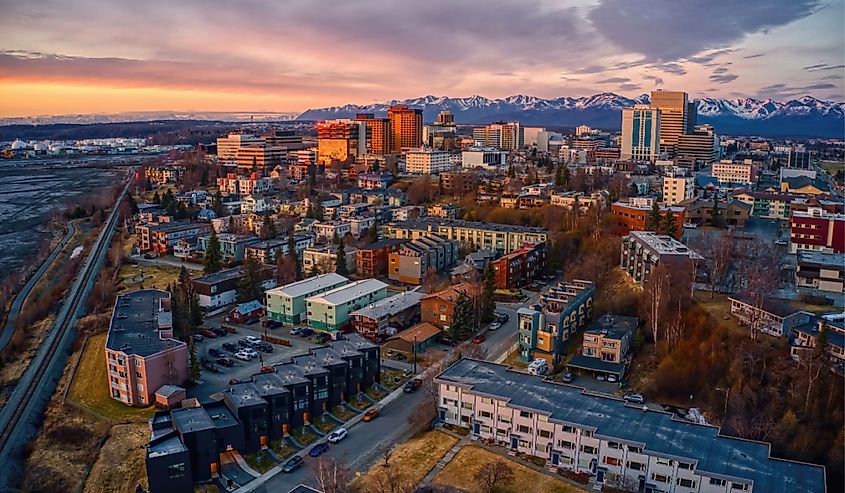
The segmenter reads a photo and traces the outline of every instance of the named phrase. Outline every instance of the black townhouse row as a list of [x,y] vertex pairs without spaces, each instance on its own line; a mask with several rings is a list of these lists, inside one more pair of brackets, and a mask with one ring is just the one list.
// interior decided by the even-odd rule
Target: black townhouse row
[[151,420],[152,432],[146,459],[150,493],[192,491],[192,483],[211,480],[219,471],[221,453],[232,450],[247,453],[256,451],[290,432],[290,428],[303,425],[380,381],[380,347],[353,332],[345,340],[331,341],[328,346],[312,349],[308,354],[292,358],[290,362],[273,365],[274,372],[253,374],[251,380],[231,385],[224,391],[222,400],[187,408],[157,412]]

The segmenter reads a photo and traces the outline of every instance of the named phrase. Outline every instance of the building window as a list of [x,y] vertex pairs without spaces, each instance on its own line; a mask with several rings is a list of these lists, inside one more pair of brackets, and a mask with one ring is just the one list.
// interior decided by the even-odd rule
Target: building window
[[136,378],[143,378],[142,373],[140,371],[136,371]]
[[530,427],[522,425],[519,425],[518,428],[518,432],[522,434],[528,434],[532,433],[532,429]]
[[643,463],[632,461],[627,462],[627,467],[632,470],[635,470],[640,471],[645,470],[645,464]]
[[168,476],[169,479],[176,479],[181,478],[185,476],[185,463],[179,463],[167,466]]
[[678,468],[681,469],[689,470],[693,469],[693,464],[689,463],[678,462]]
[[520,411],[520,417],[525,418],[530,418],[532,417],[532,413],[525,411]]
[[602,461],[606,464],[616,466],[620,465],[621,462],[619,458],[609,456],[605,456]]
[[138,391],[142,392],[144,391],[144,387],[143,384],[137,384]]
[[670,480],[669,476],[653,473],[652,472],[651,477],[653,481],[665,483],[669,483],[671,481]]
[[696,482],[690,479],[682,478],[678,478],[677,480],[677,484],[682,487],[691,488],[695,488],[696,486]]
[[656,458],[656,463],[660,465],[672,465],[672,461],[668,459],[662,458]]
[[590,454],[595,454],[597,451],[596,447],[591,446],[587,445],[582,445],[580,450],[585,453]]
[[709,484],[711,485],[720,486],[724,486],[726,483],[726,481],[722,479],[714,478],[709,478]]

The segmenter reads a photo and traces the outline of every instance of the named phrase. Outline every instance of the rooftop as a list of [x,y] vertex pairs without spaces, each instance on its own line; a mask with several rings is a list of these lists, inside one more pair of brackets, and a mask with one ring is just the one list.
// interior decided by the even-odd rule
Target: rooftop
[[675,239],[668,235],[658,233],[651,231],[632,231],[627,235],[635,239],[647,248],[658,255],[679,255],[688,256],[692,258],[701,258],[698,254],[689,248],[683,243]]
[[585,332],[589,334],[603,334],[605,338],[621,339],[635,330],[638,325],[639,321],[636,317],[625,316],[609,314],[605,314],[593,323]]
[[220,283],[224,281],[238,279],[243,276],[243,271],[241,267],[232,268],[223,270],[210,274],[192,279],[192,282],[197,283],[202,283],[211,285]]
[[152,439],[147,446],[147,453],[149,457],[153,457],[164,456],[188,451],[187,447],[182,442],[179,436],[172,428],[168,428],[166,432],[159,432],[158,436]]
[[422,322],[407,329],[390,338],[390,340],[400,339],[407,342],[415,342],[420,343],[436,336],[441,333],[441,330],[432,324],[427,322]]
[[435,228],[432,232],[436,232],[439,227],[455,228],[476,229],[491,231],[517,233],[544,233],[548,232],[544,228],[480,222],[459,220],[450,220],[439,218],[420,218],[397,222],[393,228],[403,229],[429,230],[429,228]]
[[382,240],[367,244],[359,248],[361,250],[373,250],[399,245],[404,243],[409,240],[402,239],[388,238]]
[[114,307],[105,348],[143,357],[150,356],[168,349],[183,346],[186,344],[173,338],[161,339],[159,331],[160,309],[160,301],[171,296],[165,291],[150,289],[146,289],[123,294],[118,296]]
[[346,283],[350,280],[336,273],[327,273],[305,279],[269,290],[265,293],[294,298],[311,294],[318,291],[340,283]]
[[261,397],[261,393],[256,385],[251,382],[243,382],[232,385],[230,385],[228,389],[224,391],[224,397],[229,400],[238,408],[264,404],[266,401]]
[[798,264],[802,266],[812,266],[840,270],[845,269],[845,253],[830,253],[818,251],[804,250],[798,250],[797,259]]
[[419,291],[406,291],[375,302],[365,307],[351,313],[350,316],[362,316],[378,320],[383,317],[393,315],[403,311],[408,308],[419,305],[425,294]]
[[387,288],[387,284],[374,278],[370,278],[350,283],[312,297],[306,299],[307,302],[322,303],[335,306],[357,299],[366,294]]
[[506,400],[510,406],[534,411],[549,417],[549,421],[568,424],[592,430],[595,436],[610,438],[642,446],[643,453],[661,457],[676,458],[693,462],[696,471],[702,474],[751,482],[756,492],[783,493],[798,491],[825,491],[825,469],[820,466],[771,458],[769,444],[738,439],[720,435],[718,428],[679,420],[670,413],[627,405],[623,400],[615,397],[592,394],[582,388],[545,381],[538,377],[514,371],[505,366],[483,361],[462,359],[439,375],[435,380],[445,383],[456,384],[477,395],[492,396]]

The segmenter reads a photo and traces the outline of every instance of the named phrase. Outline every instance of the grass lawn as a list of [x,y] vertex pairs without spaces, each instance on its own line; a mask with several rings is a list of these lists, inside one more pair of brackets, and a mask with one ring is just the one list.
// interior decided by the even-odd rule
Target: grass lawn
[[149,440],[149,426],[145,423],[133,423],[124,425],[116,425],[110,429],[109,437],[101,449],[86,481],[84,493],[102,493],[127,491],[139,483],[146,489],[147,485],[145,459],[145,446]]
[[375,387],[368,387],[365,391],[368,396],[377,401],[385,397],[387,393],[380,390]]
[[535,493],[576,493],[588,491],[573,486],[550,475],[542,473],[476,446],[466,445],[458,453],[438,474],[434,479],[435,483],[457,488],[470,493],[482,493],[481,485],[473,478],[482,465],[492,460],[499,459],[507,461],[512,467],[514,474],[514,479],[510,484],[499,486],[494,490],[498,493],[521,493],[529,490]]
[[[398,475],[414,485],[418,484],[425,476],[457,441],[457,439],[440,431],[435,430],[407,441],[393,449],[390,459],[390,466]],[[376,463],[360,480],[364,490],[374,491],[373,489],[366,486],[379,485],[379,479],[383,474],[383,463]]]
[[381,377],[381,385],[388,389],[393,390],[404,384],[409,378],[403,371],[392,369],[383,369]]
[[322,417],[317,417],[312,420],[312,424],[321,432],[325,434],[330,432],[336,428],[341,426],[328,416],[320,416]]
[[139,265],[125,264],[120,267],[119,276],[121,278],[120,285],[128,289],[156,288],[165,289],[171,283],[177,281],[179,275],[180,269],[176,267],[155,265]]
[[508,354],[504,361],[502,363],[509,366],[516,368],[527,368],[527,363],[523,361],[519,358],[519,349],[516,349]]
[[371,402],[363,398],[361,398],[354,396],[348,401],[352,406],[360,410],[365,410],[373,404]]
[[342,421],[346,422],[357,414],[343,406],[336,406],[332,411],[333,415]]
[[309,429],[305,427],[300,427],[292,430],[291,435],[298,443],[304,447],[317,440],[319,437]]
[[244,459],[249,466],[257,472],[262,473],[266,472],[276,466],[277,464],[273,458],[265,450],[260,450],[255,452],[244,455]]
[[281,458],[285,459],[290,456],[297,452],[297,449],[291,445],[283,439],[271,441],[270,446],[274,453]]
[[134,408],[115,400],[110,397],[107,383],[108,381],[104,349],[106,333],[91,336],[88,340],[84,349],[68,394],[68,399],[77,402],[110,420],[117,422],[145,422],[153,413],[155,408],[151,406],[146,408]]

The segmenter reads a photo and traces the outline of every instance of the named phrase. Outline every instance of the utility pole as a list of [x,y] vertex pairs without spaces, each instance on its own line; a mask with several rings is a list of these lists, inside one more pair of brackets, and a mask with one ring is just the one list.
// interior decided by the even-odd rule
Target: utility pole
[[413,373],[416,374],[417,370],[416,364],[417,364],[416,358],[417,348],[417,339],[415,335],[413,345]]

